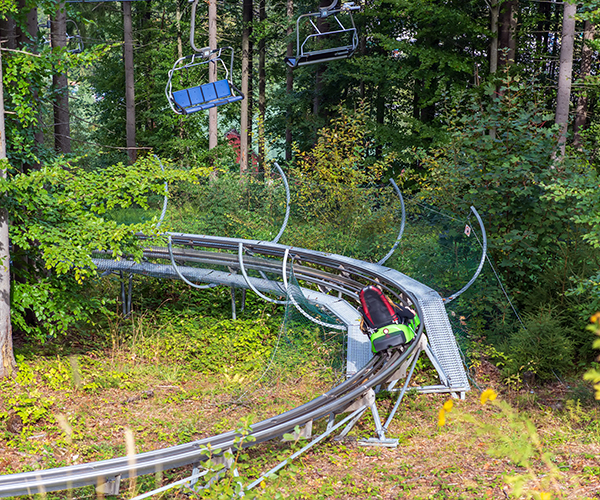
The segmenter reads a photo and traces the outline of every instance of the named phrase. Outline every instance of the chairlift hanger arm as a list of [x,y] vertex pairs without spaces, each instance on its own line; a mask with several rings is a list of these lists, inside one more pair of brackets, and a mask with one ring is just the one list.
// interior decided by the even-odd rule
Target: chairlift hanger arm
[[205,49],[198,50],[195,44],[195,22],[197,5],[199,0],[190,0],[192,3],[191,15],[190,34],[190,45],[194,51],[194,52],[198,53]]
[[353,3],[355,2],[344,2],[340,7],[336,9],[339,0],[335,0],[328,6],[324,7],[320,7],[319,10],[318,17],[324,18],[336,13],[341,12],[346,12],[354,10],[358,10],[361,8]]
[[[209,47],[206,47],[198,49],[195,44],[195,24],[197,5],[200,0],[189,0],[189,3],[192,3],[191,13],[190,30],[190,45],[192,49],[195,53],[200,53],[207,54],[203,57],[209,57],[215,53],[216,51],[221,49],[213,49],[211,52]],[[233,51],[232,49],[232,55]],[[233,54],[232,58],[233,59]]]

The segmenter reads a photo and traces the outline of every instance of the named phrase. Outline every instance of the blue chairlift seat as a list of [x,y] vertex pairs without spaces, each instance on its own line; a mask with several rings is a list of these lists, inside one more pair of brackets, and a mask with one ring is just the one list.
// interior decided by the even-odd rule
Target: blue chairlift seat
[[218,81],[173,92],[173,100],[183,114],[188,114],[207,109],[242,100],[243,95],[236,95],[232,93],[230,83],[226,80],[218,80]]
[[[233,68],[233,50],[230,46],[212,50],[207,47],[192,55],[180,58],[169,72],[165,93],[170,106],[175,113],[186,115],[219,106],[243,100],[244,96],[241,92],[228,78]],[[211,64],[217,67],[221,67],[225,72],[225,78],[220,80],[186,88],[173,89],[179,79],[174,78],[174,75],[187,74],[190,79],[199,78],[196,74],[192,77],[188,72],[203,68],[209,68]],[[231,54],[229,69],[221,58],[222,50],[229,50]],[[203,71],[204,77],[209,76]]]

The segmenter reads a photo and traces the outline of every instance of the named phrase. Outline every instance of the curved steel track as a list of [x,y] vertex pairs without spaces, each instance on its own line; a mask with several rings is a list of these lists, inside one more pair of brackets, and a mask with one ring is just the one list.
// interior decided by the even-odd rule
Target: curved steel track
[[[352,301],[356,300],[358,290],[367,283],[377,282],[390,294],[415,308],[422,319],[416,338],[404,352],[392,351],[376,355],[353,376],[321,396],[301,406],[251,426],[252,445],[279,437],[309,422],[343,413],[353,402],[361,400],[371,389],[399,378],[398,371],[411,359],[415,359],[424,344],[423,326],[427,329],[429,338],[438,328],[440,313],[448,321],[443,308],[432,308],[432,303],[443,303],[438,293],[420,283],[390,268],[338,255],[254,240],[171,233],[170,238],[173,244],[184,248],[171,249],[173,258],[181,264],[208,266],[204,268],[182,268],[179,272],[203,271],[195,279],[209,283],[242,285],[238,252],[240,245],[251,255],[243,257],[243,265],[256,276],[247,277],[257,288],[286,296],[281,282],[266,278],[266,273],[282,275],[283,271],[283,258],[287,253],[294,257],[293,271],[299,281],[313,284],[322,289],[321,298],[342,302],[343,295]],[[232,431],[193,442],[137,455],[60,468],[0,476],[0,497],[15,496],[101,484],[117,477],[122,479],[202,462],[210,457],[209,448],[224,450],[235,447],[240,435]],[[96,259],[95,263],[100,270],[124,271],[162,277],[173,267],[159,262],[170,262],[171,256],[167,248],[148,248],[144,253],[145,262],[139,263]],[[463,392],[469,389],[464,373],[452,372],[451,364],[439,368],[442,389],[433,392]],[[450,330],[451,338],[445,338],[442,347],[450,351],[457,346]],[[349,328],[355,319],[340,318]],[[461,365],[457,352],[452,361]]]

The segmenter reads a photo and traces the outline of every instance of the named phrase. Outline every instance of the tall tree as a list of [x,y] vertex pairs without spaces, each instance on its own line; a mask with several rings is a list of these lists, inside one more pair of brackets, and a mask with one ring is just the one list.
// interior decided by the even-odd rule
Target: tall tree
[[[259,87],[258,91],[259,95],[258,101],[259,115],[259,128],[258,158],[260,167],[263,171],[265,167],[265,132],[264,125],[266,118],[267,105],[266,100],[266,41],[264,33],[259,42],[259,60],[258,71]],[[266,0],[259,0],[259,20],[263,27],[267,20],[266,5]]]
[[251,131],[252,126],[249,114],[249,106],[250,98],[249,94],[250,66],[250,61],[252,57],[250,44],[251,30],[251,25],[253,17],[253,0],[243,0],[242,13],[243,22],[242,41],[242,92],[245,97],[241,104],[241,121],[240,156],[240,173],[244,172],[248,169],[249,161],[249,142],[248,138]]
[[502,66],[509,65],[516,61],[516,39],[517,17],[518,0],[508,0],[501,4],[500,11],[500,22],[498,46],[500,53],[499,61]]
[[491,36],[489,54],[489,70],[490,74],[496,73],[498,66],[498,33],[499,11],[499,0],[489,0],[488,5],[490,12],[490,28]]
[[[13,351],[11,318],[10,309],[10,256],[9,243],[8,210],[0,205],[0,362],[0,378],[12,375],[16,368],[16,364]],[[2,67],[2,50],[0,50],[0,176],[6,179],[8,163],[6,149],[4,110]]]
[[564,157],[567,137],[567,131],[569,119],[569,108],[571,100],[572,73],[574,46],[576,4],[565,1],[563,13],[563,22],[561,43],[559,75],[557,96],[555,118],[555,123],[560,126],[560,130],[558,144],[558,152],[560,157]]
[[[208,0],[208,23],[209,45],[210,49],[214,51],[217,47],[217,5],[216,0]],[[217,107],[209,108],[209,149],[212,149],[218,145],[218,122]],[[213,82],[217,81],[217,70],[216,65],[210,64],[209,81]],[[216,175],[216,172],[212,175]]]
[[[295,45],[293,41],[292,35],[294,28],[293,20],[294,16],[294,5],[293,0],[286,0],[286,14],[288,22],[287,34],[288,40],[286,48],[286,56],[291,58],[294,54],[294,49]],[[286,117],[285,140],[286,145],[285,150],[285,157],[287,161],[290,161],[292,157],[292,132],[291,121],[292,111],[289,102],[286,106]],[[294,77],[292,68],[286,66],[286,94],[289,98],[293,91]]]
[[[29,6],[30,9],[27,15],[27,32],[30,37],[26,40],[22,42],[31,45],[29,41],[36,40],[38,33],[38,8]],[[36,148],[36,152],[38,155],[43,147],[44,139],[44,133],[41,125],[43,120],[42,121],[41,112],[38,115],[38,123],[35,129],[34,134]],[[33,89],[33,98],[36,103],[39,102],[39,93],[37,89]],[[39,163],[35,162],[35,164],[27,164],[27,168],[39,168]],[[19,0],[25,4],[26,0]],[[27,8],[24,4],[22,8]]]
[[[591,73],[593,50],[588,43],[594,39],[594,34],[595,28],[591,21],[585,19],[584,24],[583,43],[581,57],[581,61],[579,77],[579,82],[584,83]],[[588,101],[588,92],[585,88],[580,91],[577,102],[573,131],[574,134],[573,143],[575,147],[581,147],[582,143],[581,131],[585,126],[587,121]]]
[[[62,73],[56,72],[53,76],[53,85],[55,94],[54,105],[54,133],[55,139],[54,144],[57,151],[66,154],[71,153],[70,121],[69,104],[69,91],[68,78],[66,72]],[[67,45],[66,30],[67,18],[65,2],[63,1],[58,6],[51,24],[51,42],[53,49],[58,51],[65,50]]]
[[135,102],[134,68],[133,45],[132,12],[132,8],[131,1],[123,1],[123,8],[124,32],[124,44],[123,48],[124,54],[125,80],[126,122],[126,141],[128,154],[130,163],[133,164],[136,160],[137,155],[136,144],[136,125]]

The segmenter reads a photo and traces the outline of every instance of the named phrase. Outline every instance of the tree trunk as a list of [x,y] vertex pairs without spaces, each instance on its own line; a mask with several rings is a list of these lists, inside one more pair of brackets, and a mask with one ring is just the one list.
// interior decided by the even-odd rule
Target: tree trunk
[[551,22],[551,13],[552,15],[551,3],[547,2],[540,2],[538,6],[539,20],[537,24],[536,43],[537,52],[541,55],[547,53],[548,49],[549,33]]
[[[584,23],[584,30],[580,73],[579,78],[580,83],[584,83],[591,72],[591,68],[593,51],[586,42],[594,40],[594,36],[595,26],[587,19]],[[573,145],[579,149],[582,145],[581,130],[585,128],[587,120],[588,100],[587,90],[585,88],[580,91],[577,103],[574,125],[573,128],[574,136]]]
[[[32,40],[36,40],[38,31],[37,12],[37,8],[31,8],[27,14],[25,31],[17,25],[15,20],[9,17],[0,21],[0,40],[7,40],[6,47],[12,49],[18,49],[33,50],[29,46]],[[34,139],[37,153],[45,140],[41,126],[42,118],[38,113],[38,125],[34,129]],[[34,164],[24,163],[22,171],[27,172],[33,169],[39,168],[39,164]],[[18,0],[18,7],[19,11],[25,11],[28,7],[26,0]],[[33,101],[38,105],[38,91],[32,88]]]
[[566,143],[571,89],[575,25],[576,4],[564,2],[562,37],[561,42],[559,76],[555,119],[555,123],[560,125],[560,131],[558,143],[558,157],[564,156]]
[[[31,41],[36,39],[38,27],[37,24],[37,8],[30,8],[27,14],[26,23],[26,32],[18,28],[17,31],[18,40],[18,45],[22,46],[31,42]],[[19,0],[19,10],[25,10],[28,6],[26,0]]]
[[17,49],[17,26],[15,20],[9,16],[6,17],[0,20],[0,39],[6,44],[6,48],[11,49]]
[[124,25],[124,55],[125,77],[126,115],[126,142],[128,155],[130,164],[133,164],[137,160],[136,140],[136,125],[135,102],[134,73],[133,41],[132,18],[132,9],[130,1],[123,1]]
[[245,97],[248,101],[248,118],[247,141],[248,154],[247,157],[248,167],[253,168],[253,156],[252,141],[254,106],[254,86],[253,77],[254,73],[253,69],[254,55],[254,47],[252,37],[253,9],[253,2],[250,0],[251,6],[249,14],[250,18],[248,44],[248,52],[249,56],[248,61],[248,92]]
[[183,57],[182,37],[181,28],[181,10],[179,0],[176,0],[176,17],[177,39],[177,49],[178,59]]
[[[37,37],[38,29],[38,15],[37,8],[32,8],[28,14],[27,19],[27,29],[30,39],[34,41]],[[34,132],[34,139],[38,153],[44,142],[44,135],[42,127],[38,125]],[[38,90],[33,90],[33,99],[38,103]],[[38,114],[38,124],[42,124],[43,120],[41,114]],[[41,165],[35,164],[30,166],[30,168],[39,169]]]
[[506,66],[515,62],[516,54],[516,36],[518,0],[510,0],[501,5],[500,11],[500,19],[499,38],[498,42],[499,48],[499,65]]
[[[321,109],[321,102],[323,91],[322,89],[323,85],[323,75],[328,64],[326,63],[320,63],[316,65],[315,76],[315,84],[313,96],[314,136],[316,140],[318,124],[319,120],[318,119]],[[319,17],[316,24],[320,32],[328,32],[330,29],[328,18],[323,18]],[[320,7],[326,7],[332,3],[328,0],[321,0]]]
[[496,73],[498,66],[498,31],[499,9],[499,5],[498,0],[491,0],[490,9],[490,25],[491,37],[489,53],[489,70],[490,74]]
[[[13,374],[16,369],[16,365],[13,350],[11,316],[10,315],[10,261],[8,215],[7,209],[0,207],[0,356],[1,360],[0,367],[0,378],[4,378]],[[6,168],[7,164],[4,112],[3,92],[2,73],[2,54],[0,50],[0,171],[0,175],[5,179],[7,174]]]
[[549,67],[547,71],[549,80],[553,81],[558,78],[557,74],[557,62],[559,59],[559,53],[560,47],[556,40],[557,36],[556,35],[561,31],[562,21],[562,15],[559,8],[553,8],[553,20],[551,32],[554,35],[551,37],[552,41],[551,44],[552,48],[550,62]]
[[[367,38],[363,33],[359,39],[359,52],[362,57],[366,56],[367,52]],[[364,100],[366,96],[366,88],[364,79],[361,73],[361,77],[359,85],[359,90],[360,100]]]
[[[287,16],[289,25],[287,31],[287,35],[290,40],[286,49],[286,56],[291,58],[294,54],[295,44],[291,37],[294,31],[293,18],[293,0],[287,0],[286,6],[287,10]],[[286,111],[286,133],[285,131],[286,140],[285,157],[288,162],[292,159],[292,139],[291,120],[292,112],[290,104],[288,103]],[[288,98],[288,102],[293,91],[293,82],[294,80],[292,68],[287,67],[286,80],[286,93]]]
[[[53,84],[55,93],[54,106],[54,133],[55,137],[54,144],[56,151],[66,154],[71,153],[70,128],[69,99],[69,92],[67,74],[53,74]],[[54,49],[65,48],[67,44],[66,39],[66,7],[64,2],[59,4],[55,17],[51,23],[51,44]]]
[[[217,5],[216,0],[208,0],[209,12],[208,22],[209,40],[209,46],[211,50],[215,50],[217,47]],[[209,108],[209,150],[215,148],[218,143],[218,120],[217,107]],[[217,71],[216,64],[209,64],[210,69],[209,74],[209,82],[213,82],[217,81]],[[213,171],[213,177],[216,177],[216,171]]]
[[242,12],[243,22],[242,45],[242,92],[246,98],[241,103],[241,120],[240,165],[240,174],[246,172],[248,168],[249,157],[248,146],[249,122],[249,81],[250,77],[249,73],[251,56],[250,51],[250,42],[253,2],[253,0],[243,0]]
[[[259,98],[258,102],[259,114],[259,142],[258,146],[259,168],[263,173],[265,169],[265,159],[266,155],[265,146],[265,131],[264,126],[266,118],[266,42],[263,36],[259,43],[259,66],[258,70],[259,84]],[[266,0],[260,0],[259,7],[259,19],[262,26],[266,22]]]

